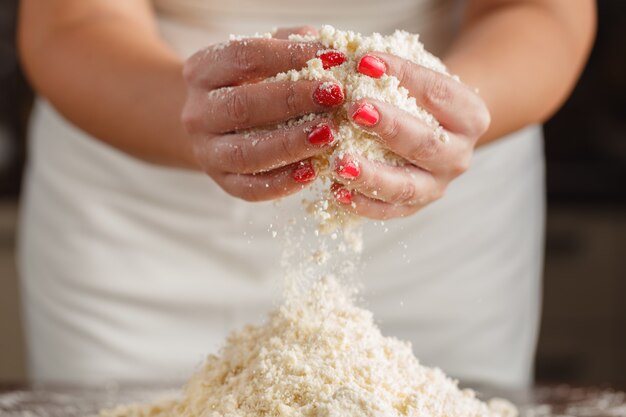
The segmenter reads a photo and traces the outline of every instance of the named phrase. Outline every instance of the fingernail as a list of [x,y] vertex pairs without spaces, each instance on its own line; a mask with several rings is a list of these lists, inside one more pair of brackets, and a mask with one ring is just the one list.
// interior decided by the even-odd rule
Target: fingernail
[[351,204],[353,196],[351,191],[344,187],[338,183],[334,183],[331,187],[331,192],[335,199],[339,202],[343,204]]
[[366,55],[361,58],[357,67],[357,71],[365,75],[369,76],[373,78],[380,78],[386,71],[386,65],[384,61],[377,57],[372,55]]
[[361,103],[352,113],[351,118],[358,124],[364,126],[374,126],[379,120],[380,116],[376,108],[372,104],[368,103]]
[[294,180],[299,183],[306,183],[311,181],[316,178],[316,174],[314,168],[310,160],[302,161],[298,163],[292,174]]
[[333,82],[324,82],[316,89],[313,96],[316,102],[321,105],[329,107],[335,106],[342,103],[344,99],[343,91],[339,85]]
[[317,145],[325,145],[333,142],[334,138],[333,132],[328,124],[320,124],[315,127],[308,135],[308,140],[310,144]]
[[346,155],[337,160],[336,164],[335,171],[338,175],[345,179],[351,180],[357,178],[360,174],[360,168],[358,162],[349,156]]
[[322,61],[323,69],[328,69],[332,67],[338,66],[342,64],[346,61],[346,56],[342,53],[338,51],[330,50],[325,51],[318,51],[318,58]]

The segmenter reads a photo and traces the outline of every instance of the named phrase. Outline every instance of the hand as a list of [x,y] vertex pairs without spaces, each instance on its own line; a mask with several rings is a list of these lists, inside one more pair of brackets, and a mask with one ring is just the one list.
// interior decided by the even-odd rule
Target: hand
[[419,119],[392,105],[371,99],[364,99],[352,104],[349,114],[355,122],[365,129],[378,135],[380,141],[390,150],[408,161],[410,165],[397,167],[371,161],[356,155],[345,155],[336,162],[334,175],[337,183],[333,185],[332,191],[338,201],[348,210],[362,216],[377,219],[384,219],[407,216],[414,213],[428,204],[442,197],[449,183],[468,169],[476,141],[489,127],[490,115],[482,99],[471,89],[450,77],[425,68],[396,56],[384,53],[372,53],[363,57],[358,66],[359,72],[378,78],[384,73],[395,76],[416,100],[419,105],[431,113],[441,123],[441,128],[435,129]]
[[[309,158],[324,151],[334,140],[332,119],[326,113],[343,104],[343,92],[338,84],[322,87],[323,81],[269,82],[263,84],[259,81],[291,69],[301,69],[325,47],[315,42],[298,42],[274,38],[270,39],[252,38],[214,45],[195,54],[185,63],[184,76],[188,89],[188,93],[182,116],[183,125],[191,137],[198,166],[209,175],[228,193],[248,201],[259,201],[279,198],[299,191],[314,179],[316,174]],[[288,128],[269,128],[285,121],[311,113],[320,113],[319,117],[312,121]],[[332,66],[340,63],[336,52],[327,52],[319,56],[325,65]],[[307,33],[311,28],[281,29],[276,34],[283,37],[290,33]]]

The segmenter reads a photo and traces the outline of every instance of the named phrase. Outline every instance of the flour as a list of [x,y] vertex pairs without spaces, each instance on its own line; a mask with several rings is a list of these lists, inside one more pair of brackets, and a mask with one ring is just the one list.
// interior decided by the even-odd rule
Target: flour
[[345,54],[346,60],[343,64],[326,69],[319,58],[311,59],[304,69],[285,72],[267,81],[328,80],[322,85],[329,85],[334,82],[342,86],[346,103],[333,115],[337,128],[335,145],[326,153],[313,159],[319,179],[325,186],[315,200],[306,202],[309,213],[313,214],[320,223],[320,231],[331,232],[339,228],[349,228],[359,223],[357,218],[338,204],[329,190],[332,179],[332,171],[335,160],[346,154],[361,155],[371,160],[397,166],[407,163],[404,159],[389,151],[381,145],[374,134],[362,129],[350,119],[348,112],[351,103],[364,98],[370,98],[391,104],[423,121],[432,128],[436,135],[444,143],[448,141],[447,135],[433,116],[418,105],[415,99],[409,95],[408,90],[400,86],[397,77],[385,75],[377,79],[361,74],[356,70],[360,57],[369,52],[387,52],[416,63],[422,66],[447,75],[447,70],[441,61],[426,51],[418,36],[404,31],[397,31],[388,37],[375,33],[369,37],[354,32],[337,30],[331,26],[322,26],[318,36],[291,35],[290,39],[298,41],[317,41],[323,44],[327,51],[339,51]]
[[516,417],[515,407],[502,399],[491,406],[478,400],[472,391],[459,389],[456,382],[446,377],[440,369],[422,366],[413,354],[410,344],[391,337],[384,337],[375,324],[371,312],[358,307],[353,303],[354,293],[345,289],[332,276],[316,281],[307,291],[291,286],[283,305],[272,313],[264,325],[247,327],[230,335],[220,354],[209,356],[204,366],[191,378],[179,400],[169,400],[154,405],[125,407],[101,413],[102,417],[158,416],[163,417],[397,417],[403,416],[428,417]]

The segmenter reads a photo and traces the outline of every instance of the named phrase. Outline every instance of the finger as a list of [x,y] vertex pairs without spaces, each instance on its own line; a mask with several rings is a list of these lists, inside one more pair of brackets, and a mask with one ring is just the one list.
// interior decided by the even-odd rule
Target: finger
[[283,28],[279,28],[273,33],[273,37],[279,39],[287,39],[290,35],[313,36],[318,36],[318,31],[315,27],[307,25],[303,26],[291,27]]
[[[347,211],[359,216],[377,220],[386,220],[404,217],[411,215],[418,211],[423,206],[415,205],[411,206],[407,205],[397,205],[384,202],[371,198],[357,192],[352,192],[350,198],[346,199],[340,189],[335,187],[334,195],[343,208]],[[338,200],[343,197],[343,201]]]
[[183,75],[188,83],[210,89],[241,84],[245,82],[266,78],[291,69],[299,69],[304,67],[307,61],[315,57],[317,52],[324,48],[321,44],[314,42],[301,42],[270,38],[248,38],[210,46],[194,54],[185,64]]
[[301,80],[250,84],[234,87],[230,87],[212,91],[208,95],[200,90],[195,91],[189,98],[183,112],[183,121],[188,132],[201,132],[224,133],[244,129],[273,125],[305,114],[325,112],[341,104],[344,98],[343,91],[339,85],[332,82]]
[[209,169],[232,173],[249,174],[268,171],[309,158],[327,150],[335,139],[334,126],[332,120],[326,117],[303,123],[296,126],[267,130],[243,133],[229,134],[207,139],[198,152],[198,159]]
[[490,116],[484,101],[471,89],[460,82],[449,76],[427,68],[391,54],[376,52],[363,56],[357,67],[359,72],[378,78],[384,73],[394,76],[399,79],[401,86],[405,87],[416,100],[418,104],[428,111],[448,130],[474,137],[478,137],[487,130],[490,122]]
[[378,162],[369,160],[361,156],[347,154],[335,161],[333,175],[335,180],[348,188],[373,199],[397,205],[424,205],[439,198],[439,191],[440,187],[436,179],[429,173],[414,166],[409,165],[403,166],[391,166]]
[[307,187],[316,178],[316,174],[309,160],[290,165],[271,171],[258,174],[246,174],[224,173],[219,174],[214,177],[217,183],[228,193],[234,196],[251,202],[255,202],[273,200],[293,194]]
[[378,138],[388,149],[412,163],[426,170],[454,178],[467,170],[471,160],[473,145],[470,141],[462,140],[456,135],[446,131],[442,128],[434,128],[416,117],[390,104],[370,99],[363,99],[353,104],[349,113],[352,120],[363,128],[376,134]]
[[303,42],[269,38],[249,38],[211,46],[195,54],[185,62],[183,74],[185,79],[188,84],[205,88],[209,90],[222,87],[235,85],[267,78],[292,69],[300,69],[305,66],[307,61],[317,56],[318,52],[326,49],[318,42]]

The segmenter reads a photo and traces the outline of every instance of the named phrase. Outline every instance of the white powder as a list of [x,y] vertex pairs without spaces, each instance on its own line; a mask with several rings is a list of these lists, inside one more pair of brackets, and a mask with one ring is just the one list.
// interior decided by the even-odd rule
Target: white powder
[[397,31],[388,37],[375,33],[368,37],[351,31],[341,31],[327,25],[321,28],[318,36],[291,35],[290,39],[300,41],[319,41],[329,50],[335,50],[344,53],[347,59],[343,64],[325,70],[321,60],[317,58],[310,60],[305,68],[280,74],[267,81],[327,80],[335,82],[342,86],[345,97],[345,103],[335,114],[335,122],[338,128],[336,143],[330,151],[314,159],[314,164],[318,173],[318,178],[326,185],[314,201],[307,202],[308,211],[317,217],[323,232],[331,232],[339,227],[347,228],[357,223],[357,219],[342,208],[334,199],[328,189],[332,179],[331,172],[334,160],[346,153],[363,156],[371,160],[394,165],[404,165],[405,160],[390,152],[377,141],[375,135],[362,129],[350,120],[348,113],[351,103],[364,98],[370,98],[392,104],[422,120],[433,128],[443,142],[447,142],[447,136],[435,118],[417,104],[415,98],[410,96],[408,90],[400,86],[397,77],[385,75],[377,79],[358,73],[356,69],[360,58],[368,52],[387,52],[447,75],[447,70],[440,60],[425,50],[417,35],[402,31]]
[[391,337],[384,337],[374,323],[372,313],[354,305],[353,294],[341,287],[336,279],[329,277],[318,281],[305,293],[292,289],[284,304],[270,315],[268,321],[260,326],[249,326],[231,335],[220,354],[209,356],[204,366],[189,381],[180,400],[165,401],[155,405],[123,407],[101,413],[102,417],[158,416],[165,417],[262,417],[268,416],[301,417],[513,417],[517,415],[515,407],[502,399],[490,405],[478,400],[472,390],[462,390],[439,369],[422,366],[413,354],[410,344]]

